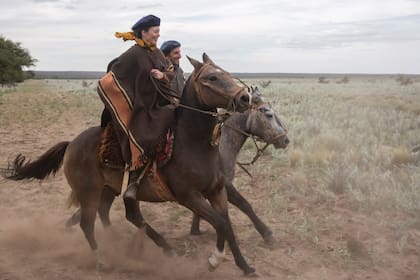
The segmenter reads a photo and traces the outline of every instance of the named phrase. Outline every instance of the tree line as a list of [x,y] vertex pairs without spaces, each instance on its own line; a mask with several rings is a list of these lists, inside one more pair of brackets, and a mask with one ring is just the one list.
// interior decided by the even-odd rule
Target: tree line
[[37,61],[36,59],[32,58],[28,50],[24,49],[19,42],[14,42],[11,40],[7,39],[0,35],[0,83],[2,86],[7,85],[13,85],[17,83],[22,82],[26,79],[33,77],[33,73],[29,71],[24,71],[24,67],[34,66]]

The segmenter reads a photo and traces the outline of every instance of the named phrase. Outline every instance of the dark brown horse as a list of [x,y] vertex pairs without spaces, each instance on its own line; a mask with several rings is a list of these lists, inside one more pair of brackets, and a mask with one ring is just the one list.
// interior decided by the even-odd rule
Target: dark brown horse
[[[222,130],[219,146],[221,160],[226,179],[226,188],[228,196],[228,201],[237,207],[249,217],[257,230],[268,245],[274,245],[275,239],[270,229],[255,213],[251,205],[238,191],[233,184],[237,157],[243,145],[248,137],[257,137],[267,144],[272,144],[276,149],[281,148],[286,148],[289,142],[287,135],[287,131],[282,124],[270,105],[262,96],[260,91],[256,88],[251,87],[250,91],[252,98],[252,105],[248,110],[242,113],[236,112],[225,121]],[[107,187],[103,192],[100,206],[98,212],[102,222],[105,227],[110,225],[109,211],[115,197],[115,193]],[[199,216],[194,214],[190,232],[195,235],[200,234],[199,225]],[[72,226],[80,222],[80,207],[67,222],[67,226]]]
[[[181,103],[200,110],[187,109],[183,107],[178,108],[177,115],[173,155],[171,160],[159,170],[161,177],[168,187],[174,199],[206,220],[215,228],[217,235],[216,249],[209,259],[210,264],[214,269],[218,266],[227,240],[236,264],[246,275],[254,273],[254,269],[250,267],[242,255],[236,241],[228,213],[224,173],[220,168],[221,163],[217,146],[211,146],[211,142],[217,119],[213,114],[207,114],[202,111],[215,113],[217,108],[243,111],[248,108],[249,96],[245,89],[239,86],[229,74],[211,61],[206,54],[203,54],[203,63],[190,58],[194,69],[184,88]],[[56,172],[62,163],[67,180],[73,191],[73,198],[80,203],[81,213],[80,225],[91,248],[95,253],[98,247],[94,235],[95,216],[99,208],[104,187],[109,187],[117,193],[121,192],[123,171],[111,169],[101,164],[98,159],[101,131],[101,127],[92,127],[83,132],[72,141],[58,143],[35,161],[27,163],[22,155],[17,156],[6,177],[17,180],[34,178],[43,179]],[[173,250],[165,239],[143,220],[138,203],[125,202],[127,219],[140,229],[145,229],[147,235],[167,253]],[[158,202],[167,201],[154,191],[150,181],[146,176],[142,181],[137,194],[137,200],[141,201]]]

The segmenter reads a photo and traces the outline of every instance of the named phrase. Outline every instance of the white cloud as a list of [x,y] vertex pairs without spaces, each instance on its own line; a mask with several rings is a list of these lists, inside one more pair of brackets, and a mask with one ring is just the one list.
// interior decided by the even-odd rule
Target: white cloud
[[[417,30],[420,25],[420,1],[408,0],[362,0],[346,1],[342,0],[296,1],[287,0],[233,1],[218,0],[208,1],[134,1],[30,0],[3,0],[0,4],[1,15],[0,22],[1,29],[0,34],[12,40],[21,42],[39,62],[35,68],[39,70],[103,70],[109,60],[123,52],[131,43],[121,41],[113,37],[114,31],[127,31],[138,18],[147,14],[157,14],[162,20],[160,43],[168,39],[176,39],[182,42],[184,54],[197,58],[205,51],[218,63],[227,70],[238,72],[362,72],[391,73],[395,72],[420,73],[420,65],[415,61],[420,61],[420,37]],[[187,72],[192,68],[184,58],[180,64]]]

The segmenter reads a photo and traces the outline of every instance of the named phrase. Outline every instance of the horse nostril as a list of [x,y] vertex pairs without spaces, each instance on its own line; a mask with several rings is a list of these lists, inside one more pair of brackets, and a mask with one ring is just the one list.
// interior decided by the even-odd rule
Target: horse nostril
[[290,143],[288,142],[290,142],[288,138],[286,137],[284,140],[284,142],[286,145]]

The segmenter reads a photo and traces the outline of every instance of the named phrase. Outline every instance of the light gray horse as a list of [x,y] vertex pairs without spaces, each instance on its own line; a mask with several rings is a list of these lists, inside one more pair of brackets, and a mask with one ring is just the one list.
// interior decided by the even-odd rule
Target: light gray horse
[[[260,91],[256,88],[251,88],[252,100],[252,104],[251,108],[243,113],[236,113],[226,120],[222,130],[219,148],[226,178],[226,188],[228,195],[228,201],[237,207],[250,218],[257,230],[268,245],[272,245],[275,241],[271,230],[261,220],[256,214],[250,204],[238,191],[233,184],[233,180],[235,175],[235,167],[238,155],[246,140],[250,137],[257,137],[267,144],[272,144],[276,149],[281,148],[286,148],[289,142],[287,135],[287,131],[278,118],[270,105],[262,96]],[[194,214],[190,232],[195,235],[200,234],[199,225],[200,217]]]

